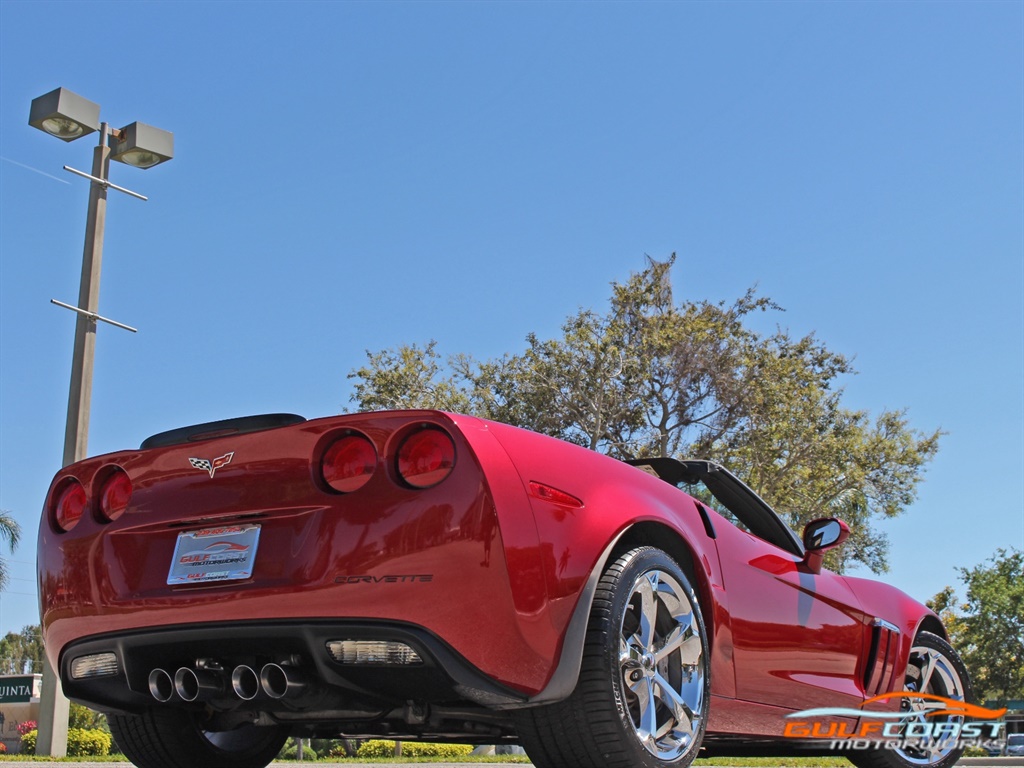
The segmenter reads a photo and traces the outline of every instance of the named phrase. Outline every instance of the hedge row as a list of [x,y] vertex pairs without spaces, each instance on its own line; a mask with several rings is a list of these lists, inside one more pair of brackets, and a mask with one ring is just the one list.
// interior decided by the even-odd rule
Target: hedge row
[[[473,749],[472,745],[456,744],[441,744],[410,742],[402,742],[402,757],[428,757],[455,758],[469,755]],[[367,758],[392,757],[395,753],[395,742],[387,740],[369,740],[361,745],[356,753],[358,758]]]
[[[112,743],[111,734],[99,729],[92,729],[71,728],[68,730],[67,753],[68,757],[105,756],[110,754]],[[38,731],[33,729],[21,737],[21,753],[26,754],[35,754]]]

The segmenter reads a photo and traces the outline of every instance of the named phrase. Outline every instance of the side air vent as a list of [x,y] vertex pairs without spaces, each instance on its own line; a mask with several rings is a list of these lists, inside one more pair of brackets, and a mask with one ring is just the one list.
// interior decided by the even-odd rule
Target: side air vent
[[864,670],[864,689],[867,696],[872,697],[885,692],[892,676],[897,655],[900,633],[899,628],[884,620],[876,618],[873,623],[871,643]]
[[176,429],[156,434],[143,441],[140,449],[163,447],[271,429],[303,423],[307,419],[294,414],[267,414],[210,422]]

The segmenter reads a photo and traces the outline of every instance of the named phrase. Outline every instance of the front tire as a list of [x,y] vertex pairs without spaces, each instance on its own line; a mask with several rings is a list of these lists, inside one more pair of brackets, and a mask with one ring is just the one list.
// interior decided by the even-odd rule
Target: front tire
[[710,696],[709,653],[705,629],[696,595],[679,565],[663,551],[645,546],[625,553],[606,569],[597,589],[591,611],[579,679],[575,690],[566,701],[520,712],[516,721],[521,740],[536,768],[684,768],[695,758],[703,738]]
[[[905,675],[904,691],[931,694],[965,702],[973,702],[973,690],[967,670],[956,651],[940,636],[920,631],[912,646]],[[907,740],[897,749],[855,751],[846,755],[858,768],[951,768],[965,752],[958,739],[948,736],[944,738]],[[963,723],[965,718],[953,715],[926,717],[929,709],[935,706],[924,699],[904,698],[902,708],[907,715],[906,724],[930,723],[932,732],[942,732],[936,726],[941,723]],[[948,729],[947,733],[959,730],[954,727]]]
[[287,729],[276,726],[243,726],[234,730],[213,732],[203,730],[195,714],[186,710],[171,708],[150,709],[140,715],[111,715],[108,719],[112,734],[121,750],[137,768],[264,768],[277,756],[288,737]]

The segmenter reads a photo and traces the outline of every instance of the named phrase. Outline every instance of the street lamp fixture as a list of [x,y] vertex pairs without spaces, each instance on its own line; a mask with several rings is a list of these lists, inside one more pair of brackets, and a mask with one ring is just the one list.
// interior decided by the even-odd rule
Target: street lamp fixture
[[134,122],[119,131],[111,156],[113,160],[144,169],[149,168],[173,158],[173,133],[139,122]]
[[31,106],[29,124],[67,142],[71,141],[98,130],[100,126],[99,120],[100,106],[64,88],[58,88],[33,100]]
[[[173,158],[173,134],[136,121],[121,129],[110,129],[108,124],[99,120],[100,106],[62,87],[32,100],[29,124],[67,143],[99,130],[99,143],[94,149],[92,175],[64,166],[67,170],[91,180],[88,206],[79,298],[77,306],[54,302],[77,313],[63,460],[63,467],[86,457],[97,320],[104,321],[132,331],[131,327],[111,321],[98,314],[99,287],[106,214],[107,189],[111,188],[138,197],[144,197],[109,182],[108,173],[111,158],[139,168],[148,168]],[[68,700],[63,696],[55,673],[47,661],[44,669],[36,752],[41,755],[64,756],[67,748]]]

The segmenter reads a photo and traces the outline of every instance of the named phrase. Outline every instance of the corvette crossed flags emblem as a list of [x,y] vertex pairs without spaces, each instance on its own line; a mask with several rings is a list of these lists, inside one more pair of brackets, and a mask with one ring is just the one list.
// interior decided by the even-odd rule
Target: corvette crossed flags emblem
[[229,464],[235,453],[231,452],[212,460],[197,458],[188,458],[192,467],[199,470],[207,471],[212,479],[216,470]]

